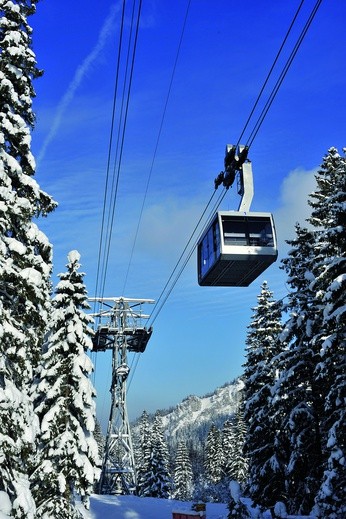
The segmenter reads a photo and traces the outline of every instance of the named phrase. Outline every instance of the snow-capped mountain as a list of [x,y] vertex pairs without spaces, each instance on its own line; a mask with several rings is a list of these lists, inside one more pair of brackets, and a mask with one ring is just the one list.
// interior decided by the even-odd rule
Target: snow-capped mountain
[[238,379],[217,389],[213,393],[202,397],[194,396],[188,396],[179,404],[167,412],[162,411],[162,422],[167,436],[177,438],[187,430],[191,431],[192,428],[204,428],[209,429],[210,423],[220,426],[234,414],[239,404],[240,392],[244,385],[242,379]]
[[[188,396],[181,403],[167,410],[160,410],[156,412],[161,415],[162,425],[168,448],[171,467],[174,467],[176,452],[180,441],[184,442],[188,450],[194,476],[196,480],[200,474],[204,472],[204,465],[205,447],[208,434],[213,423],[221,433],[221,431],[225,422],[233,417],[237,410],[239,405],[241,394],[244,384],[241,379],[237,379],[232,382],[228,383],[217,389],[212,393],[201,397],[197,396]],[[135,446],[140,444],[140,419],[132,426],[133,437]],[[154,423],[154,414],[148,416],[149,422]]]
[[[221,429],[224,422],[232,417],[238,407],[240,398],[240,393],[244,385],[243,381],[239,378],[215,390],[214,392],[201,397],[193,395],[187,397],[180,403],[168,410],[157,410],[162,418],[162,423],[168,443],[172,446],[179,440],[193,441],[195,443],[204,442],[211,425],[214,424]],[[133,427],[133,431],[135,436],[139,433],[137,423]]]

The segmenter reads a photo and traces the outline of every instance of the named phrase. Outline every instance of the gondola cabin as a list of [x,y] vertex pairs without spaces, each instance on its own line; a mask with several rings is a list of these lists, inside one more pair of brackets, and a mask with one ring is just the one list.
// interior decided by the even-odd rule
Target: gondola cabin
[[243,213],[235,211],[218,211],[198,242],[198,283],[202,286],[225,286],[244,287],[248,286],[276,260],[278,254],[277,249],[275,228],[273,218],[270,213],[254,212]]

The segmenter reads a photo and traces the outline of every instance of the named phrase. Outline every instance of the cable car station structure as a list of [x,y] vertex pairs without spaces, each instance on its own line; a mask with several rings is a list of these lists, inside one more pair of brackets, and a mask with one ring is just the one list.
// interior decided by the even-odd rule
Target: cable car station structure
[[152,328],[147,329],[143,324],[150,316],[143,313],[142,309],[143,305],[155,303],[153,299],[139,299],[110,297],[112,298],[92,298],[88,300],[99,304],[99,311],[93,314],[100,322],[93,339],[93,352],[112,350],[112,358],[111,406],[107,430],[101,474],[99,484],[99,494],[133,494],[136,490],[136,473],[134,455],[126,401],[126,385],[130,369],[127,358],[129,352],[140,353],[144,352],[152,333]]
[[197,251],[198,259],[198,283],[202,286],[221,286],[246,287],[253,281],[277,259],[278,254],[274,221],[271,213],[257,212],[249,212],[254,192],[252,167],[251,162],[247,160],[248,147],[239,146],[239,152],[236,156],[237,146],[227,145],[225,159],[225,171],[220,173],[215,180],[215,188],[222,184],[228,189],[237,177],[238,190],[241,200],[237,211],[218,211],[213,217],[198,241]]

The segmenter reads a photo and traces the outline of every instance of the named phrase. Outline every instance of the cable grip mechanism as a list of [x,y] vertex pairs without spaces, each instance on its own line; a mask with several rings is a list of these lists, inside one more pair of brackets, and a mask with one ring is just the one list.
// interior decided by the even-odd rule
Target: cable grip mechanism
[[219,185],[223,184],[223,186],[227,189],[233,185],[235,178],[237,172],[242,170],[243,165],[247,159],[249,147],[240,145],[238,149],[238,155],[237,152],[237,145],[227,144],[226,149],[224,163],[225,170],[220,172],[214,182],[216,190]]

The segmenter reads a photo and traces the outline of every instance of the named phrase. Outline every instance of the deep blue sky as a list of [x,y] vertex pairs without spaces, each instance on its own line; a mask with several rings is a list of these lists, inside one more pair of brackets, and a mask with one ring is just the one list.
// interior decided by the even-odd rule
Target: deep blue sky
[[[105,296],[121,296],[157,299],[213,191],[213,180],[222,168],[226,144],[237,141],[299,4],[300,0],[192,0],[169,97],[167,98],[188,1],[143,0],[141,17],[111,245]],[[35,82],[37,123],[33,136],[33,150],[38,162],[36,179],[59,203],[59,209],[39,224],[54,245],[54,284],[58,281],[56,274],[64,270],[68,251],[79,250],[89,295],[94,296],[116,70],[121,4],[106,0],[101,2],[44,0],[38,4],[36,14],[32,18],[34,49],[39,65],[46,73]],[[276,219],[281,258],[287,252],[286,239],[292,236],[294,223],[308,216],[307,195],[314,187],[313,172],[330,146],[345,147],[345,69],[344,65],[346,4],[343,0],[324,0],[250,150],[254,174],[255,194],[252,210],[273,212]],[[154,333],[146,351],[141,357],[130,387],[128,400],[130,416],[175,404],[188,394],[203,395],[242,373],[247,325],[262,281],[266,279],[276,298],[285,297],[287,289],[279,261],[249,288],[202,288],[197,285],[196,259],[195,254],[155,322]],[[99,353],[95,381],[98,392],[98,413],[101,418],[108,414],[108,390],[110,383],[110,355]],[[315,2],[306,0],[259,108],[263,106]],[[124,283],[149,173],[151,177],[142,219],[125,288]],[[235,189],[230,189],[220,209],[237,209],[238,203]],[[246,141],[258,116],[258,111],[244,136]],[[127,9],[125,36],[130,30]]]

